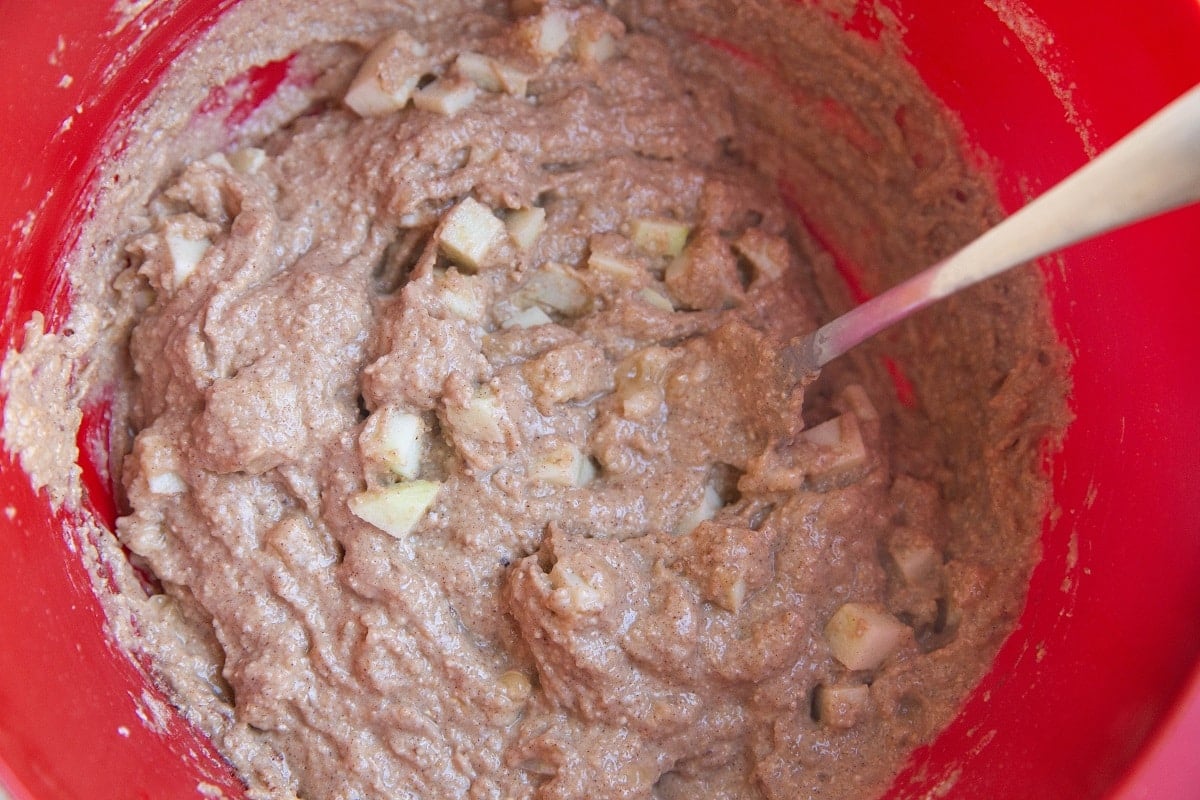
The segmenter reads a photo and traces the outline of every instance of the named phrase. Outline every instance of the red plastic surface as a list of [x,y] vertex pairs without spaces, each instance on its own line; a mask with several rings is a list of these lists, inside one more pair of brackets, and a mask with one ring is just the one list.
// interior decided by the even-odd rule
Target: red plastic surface
[[[1045,267],[1060,329],[1073,350],[1076,420],[1053,470],[1061,516],[1045,528],[1044,551],[1020,629],[958,720],[936,743],[920,752],[892,794],[897,797],[1004,798],[1093,798],[1179,800],[1200,797],[1200,528],[1200,415],[1194,412],[1200,385],[1194,350],[1199,341],[1200,209],[1189,209],[1071,250]],[[968,139],[992,160],[1004,201],[1011,206],[1063,176],[1200,79],[1200,5],[1194,0],[1026,0],[886,0],[901,20],[913,62],[937,94],[961,116]],[[204,740],[171,713],[156,721],[157,693],[148,688],[143,669],[110,647],[86,574],[67,545],[71,540],[10,459],[0,456],[0,783],[18,800],[52,800],[198,797],[202,782],[237,797],[238,785]],[[7,297],[0,342],[20,341],[20,328],[34,308],[62,312],[67,301],[52,266],[73,242],[99,142],[125,111],[143,99],[161,69],[229,0],[150,4],[139,19],[117,30],[107,4],[46,0],[39,4],[8,3],[0,19],[0,241],[0,284]],[[865,1],[846,22],[869,37],[879,29]],[[106,517],[113,511],[101,500],[93,504]],[[1034,34],[1052,30],[1052,44]]]
[[[68,520],[51,516],[44,497],[34,497],[23,474],[7,456],[0,456],[0,691],[0,784],[17,800],[130,800],[196,797],[201,782],[236,797],[241,787],[207,742],[172,713],[157,717],[167,707],[140,667],[111,647],[87,575],[63,532]],[[72,244],[87,208],[82,199],[92,178],[97,146],[121,115],[145,98],[155,77],[189,38],[183,32],[201,28],[214,18],[214,4],[160,4],[119,30],[108,3],[17,3],[5,3],[0,15],[0,70],[9,77],[0,86],[0,263],[5,308],[0,333],[4,346],[22,339],[21,329],[33,309],[43,309],[55,328],[68,299],[60,290],[61,277],[51,267]],[[93,491],[100,516],[112,516],[111,499]],[[95,477],[88,481],[90,490],[103,490],[104,481]]]
[[[1200,688],[1193,679],[1200,650],[1200,459],[1200,418],[1194,413],[1200,380],[1194,368],[1200,321],[1192,303],[1200,294],[1200,209],[1191,208],[1068,250],[1059,266],[1045,264],[1060,329],[1075,353],[1073,405],[1078,415],[1055,467],[1056,501],[1066,511],[1044,536],[1045,558],[1035,576],[1020,632],[1007,645],[995,669],[957,723],[931,749],[932,764],[954,753],[968,754],[953,797],[1096,797],[1113,790],[1151,731],[1176,709],[1154,744],[1190,751],[1194,758],[1154,760],[1153,748],[1143,753],[1148,769],[1117,797],[1196,798],[1200,793],[1194,756],[1200,754]],[[960,3],[936,25],[911,25],[906,41],[926,82],[961,116],[970,139],[997,162],[1003,199],[1011,206],[1055,182],[1086,160],[1076,121],[1065,116],[1060,96],[1070,91],[1070,105],[1088,125],[1086,139],[1100,150],[1200,80],[1200,3],[1146,3],[1030,3],[1053,38],[1052,48],[1029,48],[984,4]],[[977,755],[972,750],[996,731]]]

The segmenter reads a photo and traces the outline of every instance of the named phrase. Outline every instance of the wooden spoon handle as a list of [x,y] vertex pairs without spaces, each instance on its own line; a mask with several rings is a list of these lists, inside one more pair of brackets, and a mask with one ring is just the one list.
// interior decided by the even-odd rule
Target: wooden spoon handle
[[815,332],[794,339],[783,355],[798,380],[885,328],[940,299],[1045,254],[1139,220],[1200,200],[1200,85],[1195,86],[1086,165],[950,257],[833,320]]

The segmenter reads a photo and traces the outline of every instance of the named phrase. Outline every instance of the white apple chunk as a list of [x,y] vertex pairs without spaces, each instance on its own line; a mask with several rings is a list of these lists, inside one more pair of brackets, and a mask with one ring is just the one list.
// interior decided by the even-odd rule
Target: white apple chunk
[[505,232],[505,225],[487,206],[468,196],[449,212],[443,221],[439,236],[439,246],[443,254],[465,271],[474,272],[483,266]]
[[843,439],[842,418],[837,417],[805,430],[801,434],[801,438],[805,441],[822,448],[832,448],[840,445]]
[[505,330],[515,328],[525,329],[553,323],[552,318],[536,305],[507,317],[501,324],[501,328]]
[[827,727],[844,730],[854,727],[867,711],[870,701],[869,687],[861,684],[846,686],[820,685],[815,689],[813,707],[817,722]]
[[590,270],[606,276],[619,283],[633,283],[645,273],[642,267],[637,263],[613,254],[601,251],[592,251],[589,255],[587,265]]
[[343,102],[362,118],[382,116],[401,110],[407,105],[426,70],[427,49],[401,29],[386,37],[368,54],[345,94]]
[[671,362],[670,351],[662,347],[650,346],[626,358],[619,367],[616,374],[616,396],[620,404],[622,416],[633,421],[646,422],[662,411],[665,405],[664,383],[666,372]]
[[623,23],[612,15],[596,8],[585,6],[572,21],[572,35],[571,50],[577,61],[586,67],[596,67],[616,57],[619,51],[618,40],[623,37],[626,31]]
[[505,443],[503,412],[499,399],[493,390],[484,385],[476,389],[465,405],[447,405],[445,411],[446,422],[452,429],[454,434],[470,440],[498,444]]
[[469,276],[452,269],[447,271],[435,270],[438,291],[436,296],[443,310],[453,316],[473,324],[480,324],[487,315],[490,295],[486,280],[477,276]]
[[927,583],[934,577],[937,567],[941,562],[941,556],[932,539],[921,531],[906,527],[901,527],[894,532],[888,544],[888,552],[902,579],[908,586],[920,586]]
[[515,295],[514,299],[519,305],[534,304],[569,317],[577,316],[587,310],[592,300],[589,290],[570,268],[556,262],[546,262]]
[[414,106],[418,109],[446,116],[453,116],[469,107],[477,98],[478,88],[474,82],[460,78],[441,78],[417,91],[413,98]]
[[696,529],[702,522],[713,519],[717,512],[724,506],[724,502],[720,495],[714,487],[707,485],[700,501],[681,518],[675,526],[673,531],[675,535],[687,535]]
[[521,251],[529,252],[544,232],[547,226],[545,209],[537,206],[513,211],[507,215],[505,222],[510,237]]
[[576,55],[583,64],[601,64],[613,58],[617,53],[616,38],[610,33],[605,31],[591,36],[580,36],[576,46]]
[[800,440],[814,447],[815,457],[808,467],[809,476],[819,483],[836,482],[858,472],[868,464],[869,456],[857,418],[853,413],[846,413],[804,431],[800,435]]
[[363,491],[351,497],[348,502],[349,509],[355,516],[398,539],[406,537],[424,517],[436,499],[441,487],[439,482],[417,480],[399,483],[382,488]]
[[601,612],[606,604],[606,596],[602,586],[596,586],[598,575],[590,580],[560,560],[550,571],[549,578],[553,591],[551,598],[551,606],[556,612],[564,614],[587,614]]
[[637,219],[632,222],[630,230],[632,240],[637,247],[650,255],[676,257],[682,253],[691,231],[689,226],[676,221],[659,219]]
[[649,288],[643,288],[637,294],[649,305],[661,311],[672,312],[676,310],[671,300],[656,290]]
[[733,249],[746,260],[752,268],[754,281],[771,282],[780,279],[787,271],[790,261],[790,247],[787,241],[781,237],[766,233],[758,228],[749,228],[733,243]]
[[478,53],[464,52],[459,55],[455,62],[455,71],[461,76],[473,82],[481,90],[494,93],[504,93],[517,97],[523,97],[527,94],[529,82],[532,76],[522,70],[498,60]]
[[366,421],[358,441],[360,453],[365,466],[381,467],[401,478],[409,480],[415,479],[420,471],[421,459],[425,441],[425,425],[420,416],[404,412],[394,406],[386,406],[373,413]]
[[228,161],[236,171],[244,175],[252,175],[257,173],[266,162],[266,154],[264,150],[254,147],[246,147],[229,154]]
[[744,577],[729,574],[723,574],[714,577],[709,586],[709,595],[712,602],[731,613],[737,614],[746,599],[747,589]]
[[189,487],[181,474],[183,467],[180,454],[164,435],[146,430],[138,437],[135,447],[140,472],[150,492],[157,495],[175,495],[185,493]]
[[525,97],[528,91],[529,84],[534,76],[516,67],[501,61],[493,60],[492,67],[503,92],[514,97]]
[[183,285],[194,272],[212,245],[208,238],[193,238],[186,236],[179,232],[171,231],[164,236],[171,264],[172,287],[177,288]]
[[462,52],[455,61],[455,71],[461,76],[475,83],[478,88],[490,92],[498,92],[502,91],[502,86],[493,66],[494,60],[482,54],[471,52]]
[[532,479],[546,482],[560,487],[581,487],[591,482],[596,476],[596,468],[586,456],[574,445],[565,442],[556,445],[538,454],[533,460],[529,474]]
[[910,629],[885,610],[872,605],[855,602],[849,602],[840,607],[825,626],[824,635],[834,657],[850,670],[871,670],[877,668],[899,649],[911,633]]
[[522,38],[528,52],[541,63],[546,64],[555,59],[568,43],[571,37],[570,19],[564,10],[556,8],[545,8],[537,16],[524,19],[518,25],[519,34]]
[[177,473],[172,471],[166,471],[155,473],[147,474],[147,485],[151,493],[159,495],[174,495],[186,492],[188,486]]
[[664,394],[661,387],[650,384],[638,384],[620,388],[618,392],[621,403],[622,415],[628,419],[641,422],[647,422],[662,409],[664,402]]

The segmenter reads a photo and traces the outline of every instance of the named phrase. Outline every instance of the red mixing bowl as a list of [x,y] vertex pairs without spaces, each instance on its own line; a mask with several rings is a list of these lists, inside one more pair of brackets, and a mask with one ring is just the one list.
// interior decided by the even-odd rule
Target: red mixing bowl
[[[1200,207],[1174,213],[1066,252],[1063,269],[1045,268],[1059,331],[1073,352],[1074,422],[1052,469],[1060,514],[1044,526],[1043,554],[1019,628],[959,717],[937,741],[919,751],[891,791],[892,798],[1093,798],[1175,800],[1200,797],[1200,386],[1196,349],[1200,342]],[[244,795],[240,784],[206,741],[169,707],[138,666],[111,644],[87,574],[63,532],[70,518],[54,514],[10,456],[0,453],[0,701],[0,783],[15,800],[123,800]],[[1200,4],[1195,0],[882,0],[900,18],[912,62],[933,90],[962,120],[969,140],[992,159],[1003,200],[1011,209],[1058,180],[1200,79]],[[120,118],[141,101],[170,60],[233,0],[151,3],[123,27],[109,2],[9,0],[0,7],[0,285],[6,299],[0,341],[7,350],[35,308],[59,326],[69,301],[55,266],[76,238],[100,145]],[[103,460],[105,417],[99,408],[86,419],[81,451]],[[84,464],[95,513],[111,520],[112,498],[96,469]],[[861,1],[846,25],[858,35],[875,36],[875,3]],[[279,66],[250,74],[252,100],[270,92],[286,71]]]

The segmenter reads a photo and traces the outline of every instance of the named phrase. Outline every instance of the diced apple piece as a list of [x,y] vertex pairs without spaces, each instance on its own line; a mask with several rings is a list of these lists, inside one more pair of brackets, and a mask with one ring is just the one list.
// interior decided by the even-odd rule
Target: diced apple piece
[[525,329],[553,323],[552,319],[540,308],[535,305],[511,316],[500,324],[502,329],[520,328]]
[[553,589],[552,600],[554,609],[560,613],[594,613],[603,610],[605,603],[604,593],[591,582],[562,561],[558,561],[548,574]]
[[447,310],[455,316],[466,321],[476,323],[480,322],[486,313],[486,304],[477,302],[477,297],[472,293],[448,292],[443,295],[443,301]]
[[830,448],[837,447],[841,442],[843,437],[842,428],[842,417],[837,417],[801,432],[801,439],[823,448]]
[[469,166],[482,166],[492,164],[500,153],[500,149],[488,143],[479,143],[471,147],[468,163]]
[[758,281],[770,282],[780,279],[787,271],[790,261],[790,247],[787,241],[781,237],[766,233],[758,228],[750,228],[742,234],[733,246],[735,251],[745,258],[753,270],[753,280]]
[[211,242],[208,238],[193,239],[174,232],[169,232],[165,237],[167,247],[171,262],[173,287],[177,288],[183,285],[193,273],[211,246]]
[[747,590],[744,578],[730,574],[720,574],[714,576],[714,580],[710,581],[710,597],[715,604],[728,611],[735,614],[739,611],[745,600]]
[[646,421],[661,410],[664,400],[664,395],[661,387],[649,386],[637,386],[621,393],[622,413],[627,419],[638,421]]
[[180,473],[182,467],[179,453],[164,435],[151,431],[146,431],[139,436],[135,445],[135,450],[140,471],[150,492],[159,495],[174,495],[186,492],[188,487]]
[[618,282],[623,283],[634,282],[644,273],[643,269],[636,263],[609,253],[594,250],[589,256],[587,264],[589,269],[605,275]]
[[522,70],[505,62],[493,60],[492,68],[500,84],[502,91],[514,97],[525,97],[528,91],[528,86],[533,76]]
[[443,222],[439,238],[440,249],[449,259],[461,268],[470,272],[476,271],[485,264],[488,256],[495,248],[499,239],[505,232],[504,223],[486,206],[469,196],[450,211]]
[[850,686],[820,685],[815,689],[813,706],[816,720],[823,725],[836,729],[847,730],[855,726],[867,711],[870,701],[869,686],[859,684]]
[[577,469],[575,475],[576,486],[584,486],[596,479],[598,472],[596,465],[591,458],[584,456],[577,464]]
[[263,149],[252,147],[247,147],[231,153],[228,157],[229,164],[238,172],[247,175],[252,175],[257,173],[266,161],[266,154]]
[[564,487],[579,487],[591,482],[596,477],[596,469],[589,459],[574,445],[566,442],[555,445],[534,458],[530,473],[531,478]]
[[488,313],[489,295],[488,287],[483,278],[464,275],[456,270],[450,270],[440,274],[439,279],[440,289],[438,296],[443,308],[452,315],[474,324],[480,324]]
[[910,629],[886,611],[875,606],[854,602],[849,602],[840,607],[826,625],[824,635],[835,658],[850,670],[871,670],[877,668],[901,647],[905,640],[911,633]]
[[407,480],[413,480],[418,476],[425,439],[425,425],[420,416],[402,411],[391,405],[378,410],[368,418],[359,437],[360,454],[367,464],[378,465]]
[[499,92],[503,88],[493,67],[493,59],[481,54],[472,52],[462,52],[455,61],[455,69],[459,75],[472,81],[482,90],[490,92]]
[[610,60],[618,53],[617,40],[625,34],[625,26],[618,18],[593,6],[585,6],[573,21],[573,52],[577,60],[585,66],[594,67]]
[[672,532],[676,535],[688,535],[704,521],[711,520],[724,505],[722,498],[715,488],[710,485],[705,487],[704,493],[699,503],[680,519]]
[[479,87],[472,81],[461,78],[441,78],[416,92],[413,98],[414,107],[422,110],[447,116],[453,116],[470,106],[475,101]]
[[531,207],[513,211],[507,216],[505,223],[510,237],[520,250],[527,252],[533,247],[546,229],[546,213],[544,209],[539,207]]
[[818,482],[835,482],[854,475],[869,464],[868,454],[857,419],[853,413],[841,415],[802,432],[799,439],[815,447],[815,458],[807,467],[809,475]]
[[580,37],[576,50],[579,60],[585,64],[601,64],[611,59],[617,52],[616,38],[609,32],[601,32],[594,36]]
[[941,557],[932,539],[925,534],[912,528],[902,527],[894,532],[888,544],[888,551],[902,579],[910,586],[918,586],[926,583],[934,576],[937,565],[941,562]]
[[662,347],[652,346],[634,354],[623,362],[617,374],[617,396],[621,404],[622,415],[629,419],[637,421],[647,421],[662,410],[665,402],[665,393],[663,385],[666,370],[670,363],[670,351]]
[[344,98],[345,103],[361,117],[382,116],[403,109],[411,98],[425,71],[424,59],[428,50],[403,31],[397,31],[382,40],[367,56],[352,82]]
[[653,307],[663,311],[672,312],[676,310],[673,304],[669,299],[659,292],[649,288],[644,288],[637,293],[646,302]]
[[545,8],[537,16],[524,19],[518,25],[518,29],[529,53],[543,63],[548,63],[558,56],[570,39],[571,33],[569,17],[565,11],[555,8]]
[[151,493],[159,495],[172,495],[184,493],[187,489],[187,485],[177,473],[172,471],[165,471],[157,473],[147,474],[147,484]]
[[587,310],[591,302],[591,295],[584,283],[574,274],[570,268],[555,262],[548,262],[520,289],[515,300],[534,303],[567,316],[577,316]]
[[349,509],[357,517],[398,539],[407,536],[422,519],[433,504],[441,487],[439,482],[417,480],[399,483],[382,488],[363,491],[351,497],[348,502]]
[[522,70],[487,56],[471,52],[461,53],[455,63],[455,68],[459,75],[474,82],[478,88],[488,92],[502,92],[519,97],[525,96],[531,76]]
[[631,226],[632,240],[637,247],[650,255],[676,257],[683,251],[691,231],[690,226],[672,220],[652,219],[636,219]]
[[445,412],[447,422],[456,434],[472,440],[498,444],[505,442],[503,422],[503,413],[499,399],[489,387],[483,386],[477,388],[465,406],[447,405]]

